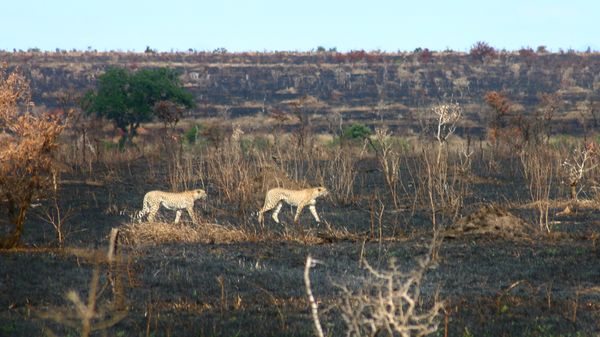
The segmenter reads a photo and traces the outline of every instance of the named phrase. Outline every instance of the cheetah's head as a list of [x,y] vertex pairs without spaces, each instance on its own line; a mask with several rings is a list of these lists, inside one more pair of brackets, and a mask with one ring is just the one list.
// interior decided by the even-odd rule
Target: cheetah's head
[[316,194],[317,192],[317,197],[326,196],[329,194],[329,190],[328,192],[327,188],[321,186],[316,188],[315,187]]
[[197,189],[195,190],[194,191],[194,199],[197,200],[202,199],[206,199],[207,197],[207,193],[202,189]]

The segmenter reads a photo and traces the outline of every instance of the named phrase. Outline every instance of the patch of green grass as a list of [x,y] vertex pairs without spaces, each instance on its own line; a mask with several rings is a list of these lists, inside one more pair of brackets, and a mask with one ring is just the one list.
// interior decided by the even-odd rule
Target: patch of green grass
[[254,137],[245,137],[240,140],[240,146],[243,152],[246,153],[252,149],[263,151],[267,149],[271,146],[270,140],[264,137],[256,136]]
[[183,140],[189,144],[195,144],[199,139],[200,132],[203,128],[201,124],[197,124],[186,130],[183,134]]
[[1,335],[6,336],[14,335],[17,331],[17,329],[15,323],[9,323],[5,325],[1,325],[0,328]]

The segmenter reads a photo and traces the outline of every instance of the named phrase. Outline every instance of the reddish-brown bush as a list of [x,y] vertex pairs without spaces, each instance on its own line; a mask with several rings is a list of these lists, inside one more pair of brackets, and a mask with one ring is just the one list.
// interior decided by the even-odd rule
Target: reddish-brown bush
[[30,93],[28,81],[21,75],[16,72],[8,73],[4,65],[0,70],[0,132],[2,136],[0,140],[0,187],[2,210],[0,221],[8,228],[0,235],[0,248],[11,248],[19,244],[26,215],[32,201],[56,183],[55,174],[56,170],[53,155],[54,151],[57,146],[57,138],[64,128],[66,118],[64,114],[54,113],[46,113],[36,114],[31,111],[33,105],[30,100]]
[[491,46],[487,43],[483,41],[478,41],[471,48],[469,53],[472,58],[478,61],[482,62],[486,59],[495,57],[497,54],[496,50]]

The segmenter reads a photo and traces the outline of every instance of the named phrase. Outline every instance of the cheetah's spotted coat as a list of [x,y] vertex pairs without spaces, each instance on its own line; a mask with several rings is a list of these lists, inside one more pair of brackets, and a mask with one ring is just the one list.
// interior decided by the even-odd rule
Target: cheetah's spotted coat
[[315,207],[317,198],[327,195],[329,191],[324,187],[317,187],[300,190],[291,190],[280,188],[275,188],[268,191],[266,195],[264,205],[259,212],[258,217],[259,223],[264,224],[264,213],[273,209],[272,217],[275,222],[279,223],[278,215],[284,202],[292,206],[298,206],[294,218],[294,222],[297,223],[300,215],[304,207],[308,205],[309,209],[316,220],[319,224],[320,220]]
[[185,209],[195,224],[196,220],[193,210],[195,200],[206,199],[207,195],[205,191],[201,189],[199,189],[176,193],[157,191],[151,191],[146,193],[144,197],[142,210],[138,213],[138,219],[141,220],[146,215],[148,215],[148,221],[154,221],[156,214],[160,208],[162,206],[167,209],[176,211],[175,223],[178,223],[183,209]]

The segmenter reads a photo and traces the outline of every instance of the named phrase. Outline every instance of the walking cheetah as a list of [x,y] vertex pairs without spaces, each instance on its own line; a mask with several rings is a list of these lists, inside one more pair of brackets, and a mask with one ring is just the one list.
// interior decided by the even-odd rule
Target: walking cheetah
[[259,212],[258,217],[260,224],[264,224],[264,213],[273,209],[272,217],[276,223],[279,223],[278,215],[284,202],[292,206],[297,206],[297,208],[294,219],[294,223],[298,223],[299,217],[304,207],[308,205],[311,212],[318,224],[320,220],[315,207],[317,198],[328,195],[328,190],[324,187],[317,187],[300,190],[291,190],[280,188],[276,188],[269,190],[266,194],[264,205]]
[[138,214],[138,218],[140,221],[148,213],[148,221],[154,221],[156,214],[161,206],[167,209],[176,211],[175,223],[178,223],[183,209],[185,209],[195,224],[196,220],[193,210],[195,200],[206,199],[207,195],[205,191],[201,189],[199,189],[176,193],[157,191],[151,191],[146,193],[144,197],[142,210]]

